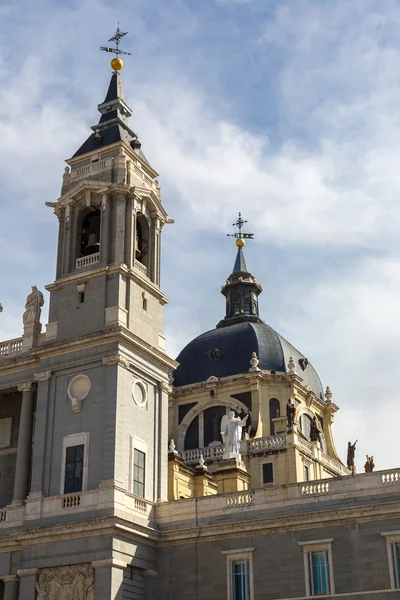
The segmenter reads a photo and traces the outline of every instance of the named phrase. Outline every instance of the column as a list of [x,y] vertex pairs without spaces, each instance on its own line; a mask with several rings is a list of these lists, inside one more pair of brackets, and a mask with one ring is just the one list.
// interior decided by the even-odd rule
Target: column
[[158,383],[159,397],[158,426],[157,438],[155,442],[158,446],[158,475],[157,496],[157,500],[168,500],[168,395],[171,387],[164,381]]
[[30,382],[21,385],[18,389],[22,392],[22,400],[19,429],[15,477],[14,488],[13,503],[21,503],[26,497],[28,493],[30,465],[31,461],[32,438],[33,416],[34,395],[33,384]]
[[17,574],[20,579],[19,592],[19,600],[36,600],[36,583],[39,571],[36,567],[31,569],[22,569],[17,571]]
[[127,563],[112,558],[110,559],[100,560],[92,562],[92,566],[95,570],[95,577],[94,596],[95,600],[110,600],[110,598],[114,600],[123,600],[123,580],[124,570],[127,566]]
[[33,495],[42,497],[43,493],[44,480],[43,482],[46,440],[49,436],[47,429],[47,425],[48,405],[50,382],[52,375],[51,371],[46,371],[41,373],[35,374],[35,378],[38,382],[36,414],[33,451],[32,460],[32,468],[31,487],[29,497]]
[[19,579],[17,575],[9,575],[3,578],[5,588],[4,595],[4,600],[18,600],[19,590]]

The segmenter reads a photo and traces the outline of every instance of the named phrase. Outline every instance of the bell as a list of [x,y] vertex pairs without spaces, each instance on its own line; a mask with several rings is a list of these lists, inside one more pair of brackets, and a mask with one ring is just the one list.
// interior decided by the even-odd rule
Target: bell
[[99,242],[99,236],[95,233],[91,233],[93,234],[89,234],[88,242],[84,250],[84,255],[87,256],[99,252],[100,245]]

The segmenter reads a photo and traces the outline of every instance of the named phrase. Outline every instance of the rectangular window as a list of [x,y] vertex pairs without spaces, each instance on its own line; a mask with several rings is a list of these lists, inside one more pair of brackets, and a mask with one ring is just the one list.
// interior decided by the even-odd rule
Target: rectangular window
[[326,595],[330,593],[329,584],[329,573],[328,556],[326,551],[321,551],[317,552],[309,552],[310,566],[311,595]]
[[134,448],[133,474],[133,494],[140,497],[145,497],[145,453],[138,450]]
[[273,464],[271,463],[265,463],[262,465],[263,473],[263,483],[265,484],[269,483],[273,483],[274,480],[273,475]]
[[64,490],[64,494],[77,492],[81,492],[83,488],[83,475],[84,453],[84,444],[81,445],[66,447],[65,475]]
[[310,477],[309,466],[305,465],[303,467],[303,480],[305,481],[309,481],[310,479]]
[[243,560],[241,561],[232,561],[232,585],[231,589],[232,593],[232,597],[231,600],[250,600],[250,595],[249,560]]
[[394,571],[395,575],[395,583],[397,588],[400,588],[400,543],[394,543],[393,546]]

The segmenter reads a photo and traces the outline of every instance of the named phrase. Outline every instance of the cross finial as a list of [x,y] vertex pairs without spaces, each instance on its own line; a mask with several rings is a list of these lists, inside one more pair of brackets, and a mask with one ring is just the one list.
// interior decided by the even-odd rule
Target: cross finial
[[[227,234],[227,236],[233,237],[237,240],[236,244],[239,248],[240,247],[244,246],[244,239],[253,239],[254,235],[253,233],[244,233],[242,232],[242,228],[245,223],[247,223],[247,220],[244,220],[241,215],[241,211],[240,213],[239,211],[238,218],[235,223],[232,224],[233,226],[238,228],[239,231],[234,233],[235,234]],[[239,239],[243,241],[239,245],[238,241]]]
[[116,48],[106,47],[100,47],[100,50],[107,52],[114,53],[116,57],[111,61],[111,65],[114,70],[119,70],[122,68],[123,64],[122,60],[118,56],[122,54],[127,55],[131,55],[131,53],[123,51],[119,48],[119,43],[120,45],[121,39],[129,32],[121,32],[119,25],[118,21],[116,33],[107,41],[111,42],[115,42]]

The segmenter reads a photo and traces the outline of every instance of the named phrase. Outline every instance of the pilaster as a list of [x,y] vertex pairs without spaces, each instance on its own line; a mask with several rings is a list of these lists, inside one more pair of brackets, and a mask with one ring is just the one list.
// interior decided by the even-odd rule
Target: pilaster
[[50,381],[52,377],[51,371],[46,371],[33,375],[38,383],[34,440],[32,462],[32,468],[31,487],[29,497],[33,493],[43,493],[44,483],[43,477],[44,475],[44,461],[46,445],[46,441],[48,436],[47,425],[48,410],[50,386]]
[[22,569],[17,571],[17,574],[20,580],[19,593],[19,600],[36,600],[36,583],[40,569],[34,568],[31,569]]
[[112,559],[100,560],[90,563],[95,570],[95,577],[94,598],[97,600],[123,600],[123,580],[124,570],[127,566],[127,563],[111,558]]
[[28,493],[29,477],[29,473],[31,461],[32,438],[33,418],[34,394],[34,390],[32,382],[22,384],[19,388],[19,391],[22,391],[22,400],[18,439],[16,466],[13,499],[13,504],[18,504],[25,500]]
[[4,587],[5,585],[4,596],[4,600],[18,600],[19,592],[19,579],[17,575],[10,575],[3,577]]

